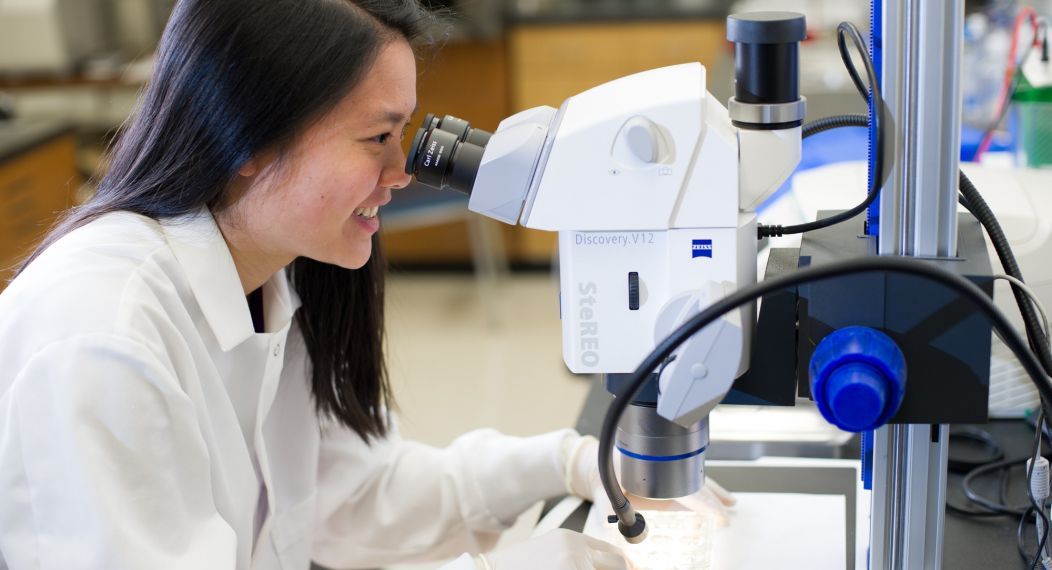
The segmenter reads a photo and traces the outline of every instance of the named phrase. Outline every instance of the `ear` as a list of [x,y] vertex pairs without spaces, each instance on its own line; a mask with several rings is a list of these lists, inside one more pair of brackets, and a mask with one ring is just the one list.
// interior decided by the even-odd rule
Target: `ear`
[[247,178],[255,176],[259,171],[259,166],[257,158],[252,158],[244,163],[238,170],[239,175]]

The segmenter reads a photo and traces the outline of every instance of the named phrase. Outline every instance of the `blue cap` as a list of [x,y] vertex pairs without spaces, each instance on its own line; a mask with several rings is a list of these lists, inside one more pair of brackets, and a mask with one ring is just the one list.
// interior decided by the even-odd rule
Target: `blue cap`
[[902,352],[893,340],[882,332],[865,327],[846,327],[829,335],[819,343],[811,359],[809,370],[812,395],[821,413],[829,422],[846,431],[861,432],[877,428],[886,423],[899,409],[905,392],[906,364]]

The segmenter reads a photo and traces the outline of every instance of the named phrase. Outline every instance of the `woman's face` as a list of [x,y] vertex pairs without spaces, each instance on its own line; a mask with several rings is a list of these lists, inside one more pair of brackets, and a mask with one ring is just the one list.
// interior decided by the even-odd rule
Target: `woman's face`
[[254,160],[241,170],[248,181],[248,188],[238,202],[240,225],[248,225],[257,247],[276,257],[292,259],[301,256],[350,269],[361,268],[371,255],[371,238],[379,229],[378,208],[391,200],[391,189],[406,187],[411,177],[404,172],[405,157],[401,147],[401,140],[416,106],[416,71],[414,54],[406,41],[398,38],[382,48],[375,62],[359,83],[334,109],[304,132],[278,160]]

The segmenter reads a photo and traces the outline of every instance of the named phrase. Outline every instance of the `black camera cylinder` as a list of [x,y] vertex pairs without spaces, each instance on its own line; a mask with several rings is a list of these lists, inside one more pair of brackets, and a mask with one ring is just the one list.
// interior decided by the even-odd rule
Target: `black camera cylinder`
[[790,103],[799,100],[799,44],[806,36],[806,26],[804,16],[789,12],[758,12],[747,14],[729,16],[727,20],[727,39],[735,43],[735,97],[740,103],[759,104]]
[[735,48],[736,71],[735,96],[739,102],[753,104],[786,103],[796,101],[799,97],[798,72],[798,52],[796,44],[754,44],[736,43]]

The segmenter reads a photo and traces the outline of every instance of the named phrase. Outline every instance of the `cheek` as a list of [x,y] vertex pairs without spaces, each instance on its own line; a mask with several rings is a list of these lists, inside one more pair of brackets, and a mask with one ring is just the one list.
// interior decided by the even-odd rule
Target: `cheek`
[[307,159],[297,165],[293,175],[284,186],[284,199],[278,207],[284,210],[280,215],[292,222],[293,231],[303,237],[342,230],[353,214],[354,209],[367,202],[374,191],[379,180],[379,170],[372,160],[364,160],[356,156],[355,148],[336,148],[337,144],[315,147]]
[[310,195],[307,207],[303,209],[302,228],[303,234],[327,241],[346,238],[348,234],[355,234],[359,229],[353,218],[353,213],[355,209],[370,201],[377,181],[363,178],[359,172],[331,178],[327,184],[318,186]]
[[297,207],[306,212],[311,218],[322,219],[345,218],[372,193],[374,183],[371,183],[358,172],[350,171],[328,171],[303,181],[296,193],[299,203]]

